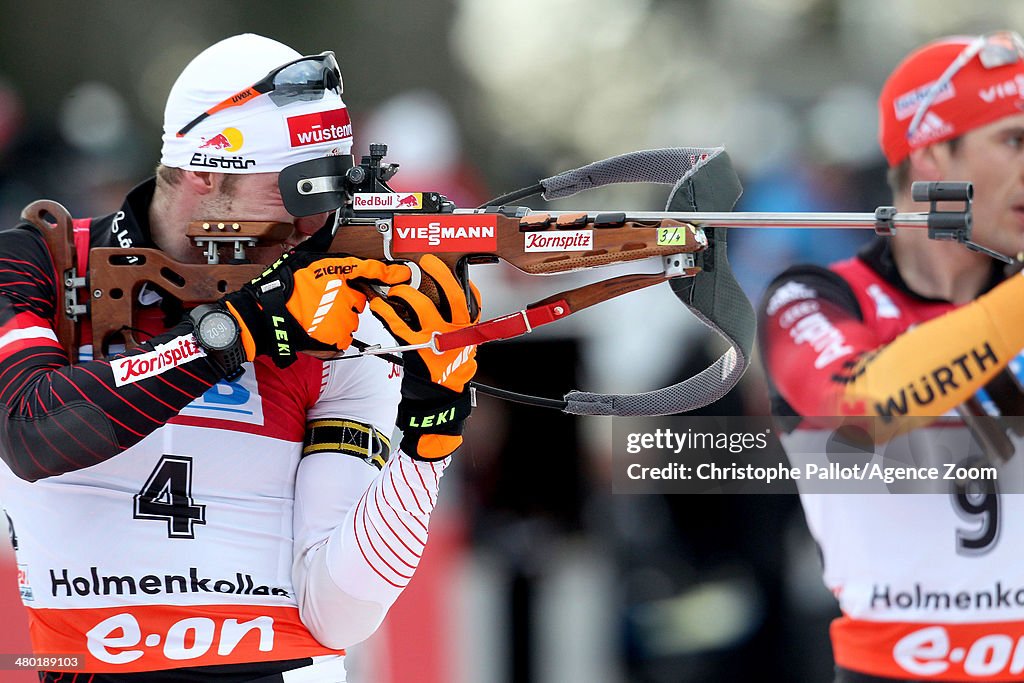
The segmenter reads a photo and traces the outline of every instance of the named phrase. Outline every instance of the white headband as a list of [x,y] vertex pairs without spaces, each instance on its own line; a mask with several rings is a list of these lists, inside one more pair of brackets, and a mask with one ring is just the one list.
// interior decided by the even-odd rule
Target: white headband
[[214,113],[179,138],[176,133],[197,116],[257,82],[273,69],[301,57],[298,52],[276,41],[252,34],[242,34],[219,42],[200,53],[183,71],[171,89],[165,109],[161,163],[167,166],[191,170],[230,173],[276,172],[294,163],[333,154],[348,154],[352,144],[352,127],[347,110],[340,96],[328,90],[322,99],[292,103],[279,107],[268,96],[260,95],[243,104]]

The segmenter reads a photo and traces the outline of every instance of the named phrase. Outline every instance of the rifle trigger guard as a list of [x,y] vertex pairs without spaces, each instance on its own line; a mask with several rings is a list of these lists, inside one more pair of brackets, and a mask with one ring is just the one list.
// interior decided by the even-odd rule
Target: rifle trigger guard
[[391,250],[392,234],[392,221],[389,219],[378,219],[375,224],[375,228],[381,237],[384,255],[386,260],[394,260]]
[[422,282],[422,272],[418,264],[413,261],[406,259],[397,259],[397,262],[406,264],[410,269],[410,279],[409,286],[418,290]]
[[[411,274],[409,284],[413,289],[418,289],[422,279],[421,271],[419,267],[415,262],[405,259],[395,259],[391,262],[404,264],[408,266]],[[377,284],[369,284],[368,287],[372,292],[383,298],[387,298],[389,294],[391,287]]]
[[381,235],[384,256],[385,260],[389,262],[406,264],[410,269],[411,275],[409,285],[415,289],[419,289],[422,279],[421,271],[417,263],[409,259],[395,258],[391,250],[391,246],[393,233],[393,224],[391,219],[378,219],[375,223],[376,231]]

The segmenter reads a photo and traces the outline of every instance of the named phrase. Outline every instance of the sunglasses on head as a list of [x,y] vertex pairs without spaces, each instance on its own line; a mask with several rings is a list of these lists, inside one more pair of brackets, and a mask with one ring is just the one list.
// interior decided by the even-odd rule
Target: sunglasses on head
[[983,68],[990,69],[1015,63],[1024,59],[1024,41],[1018,33],[1004,30],[981,35],[966,46],[932,85],[921,100],[907,130],[907,137],[911,139],[918,130],[927,112],[938,96],[951,82],[954,76],[970,62],[974,57],[978,55]]
[[261,95],[269,93],[271,101],[279,107],[298,101],[310,101],[322,99],[326,91],[332,90],[340,95],[343,91],[343,81],[338,63],[333,51],[326,51],[318,55],[302,57],[274,69],[253,85],[225,99],[192,120],[177,132],[176,137],[183,137],[198,124],[210,116],[225,109],[242,105]]

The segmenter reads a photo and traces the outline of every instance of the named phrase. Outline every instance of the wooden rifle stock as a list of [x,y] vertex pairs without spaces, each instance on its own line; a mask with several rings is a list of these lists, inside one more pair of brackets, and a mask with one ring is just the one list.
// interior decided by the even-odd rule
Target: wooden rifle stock
[[[442,232],[445,221],[451,214],[405,216],[420,228],[433,224],[438,226],[432,234],[428,228],[427,236],[411,239],[402,235],[401,215],[374,223],[349,223],[339,227],[329,251],[349,253],[363,258],[400,259],[416,262],[428,252],[438,256],[457,276],[464,277],[466,265],[504,261],[525,273],[535,275],[553,275],[655,257],[667,257],[702,251],[708,246],[703,232],[689,224],[669,219],[638,221],[597,222],[585,212],[556,215],[539,213],[516,217],[495,213],[461,214],[480,218],[484,228],[493,227],[493,241],[488,248],[479,248],[480,237],[445,237]],[[609,279],[560,293],[528,307],[562,300],[568,305],[567,314],[638,289],[663,282],[671,277],[695,275],[701,268],[681,263],[675,275],[629,275]],[[430,281],[424,279],[418,287],[437,304],[439,297]],[[581,234],[578,242],[566,248],[535,246],[543,242],[569,241]],[[476,240],[476,249],[460,248],[460,241]],[[431,233],[439,244],[430,246]]]
[[54,323],[58,340],[64,348],[71,362],[77,361],[79,342],[79,319],[86,311],[85,304],[79,304],[77,298],[80,288],[84,286],[84,274],[77,273],[77,256],[73,232],[73,219],[65,207],[57,202],[49,200],[37,200],[25,206],[20,217],[37,228],[46,243],[63,295],[57,304],[63,309],[56,312]]
[[[463,214],[484,217],[487,222],[493,222],[495,239],[492,247],[487,249],[463,249],[459,247],[459,238],[447,239],[442,236],[437,237],[439,244],[432,247],[425,245],[429,238],[406,240],[394,234],[388,240],[377,223],[344,223],[338,230],[330,247],[331,252],[348,253],[362,258],[418,260],[426,253],[433,253],[454,270],[464,258],[473,263],[487,263],[502,260],[528,274],[545,275],[569,272],[654,257],[702,251],[707,246],[702,233],[689,224],[669,219],[642,222],[634,221],[596,226],[592,221],[588,222],[586,213],[560,215],[556,218],[548,214],[532,214],[519,218],[493,214]],[[592,232],[592,242],[586,245],[556,250],[531,249],[528,245],[539,236],[554,238],[565,236],[569,230]],[[417,223],[442,222],[452,214],[427,215],[417,214]],[[677,235],[672,244],[659,244],[659,229],[675,231]],[[387,226],[394,233],[401,228]]]
[[[523,218],[494,213],[477,214],[482,222],[493,227],[493,239],[486,248],[460,248],[460,240],[434,236],[439,244],[430,244],[431,238],[408,240],[398,235],[398,213],[383,219],[344,223],[338,229],[327,251],[381,260],[419,260],[425,253],[434,253],[458,275],[464,275],[466,264],[505,261],[528,274],[549,275],[656,257],[678,256],[702,251],[708,246],[702,231],[689,224],[669,219],[597,224],[585,214],[529,214]],[[175,261],[159,250],[144,248],[98,248],[91,250],[88,276],[89,312],[95,358],[107,357],[111,342],[123,341],[128,349],[140,344],[131,328],[135,303],[143,283],[149,283],[178,299],[187,307],[220,299],[226,293],[238,289],[265,270],[266,265],[246,263],[186,264]],[[694,275],[701,269],[692,262],[680,263],[672,274],[629,275],[612,278],[564,292],[536,304],[557,300],[568,303],[567,314],[620,295],[676,277]],[[292,230],[289,224],[203,221],[190,223],[187,234],[196,242],[205,243],[208,256],[217,254],[216,240],[224,244],[252,237],[247,246],[278,241]],[[33,221],[47,237],[58,273],[72,275],[75,259],[70,216],[54,202],[37,202],[29,207],[38,215]],[[74,361],[80,339],[79,321],[66,313],[57,317],[59,339]],[[442,221],[453,214],[416,215],[417,221]],[[420,288],[436,302],[439,297],[427,279]],[[64,214],[54,222],[44,222],[40,215],[46,212]],[[567,248],[558,247],[575,236],[578,241]],[[546,243],[550,248],[530,249],[529,244]],[[69,280],[64,278],[66,293]]]

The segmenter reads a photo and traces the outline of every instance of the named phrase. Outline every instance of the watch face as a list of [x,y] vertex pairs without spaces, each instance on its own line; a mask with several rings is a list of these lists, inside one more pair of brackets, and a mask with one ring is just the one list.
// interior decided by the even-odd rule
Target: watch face
[[229,348],[235,341],[238,336],[238,325],[230,314],[222,311],[214,311],[203,316],[196,330],[196,335],[201,344],[212,350],[221,350]]

